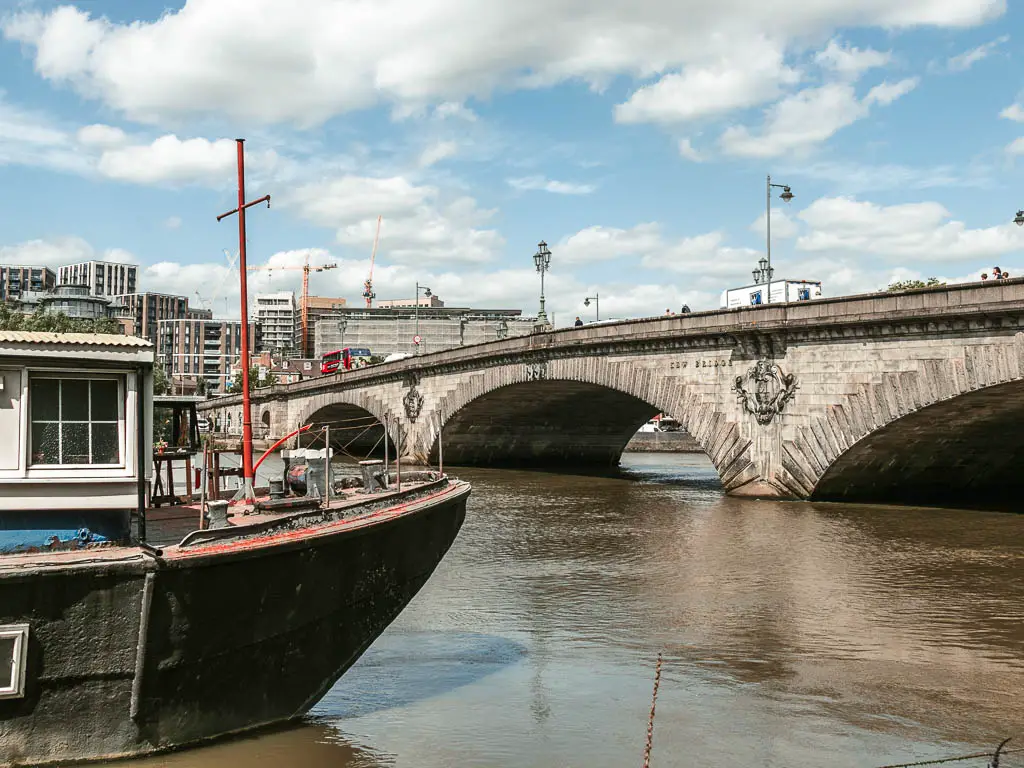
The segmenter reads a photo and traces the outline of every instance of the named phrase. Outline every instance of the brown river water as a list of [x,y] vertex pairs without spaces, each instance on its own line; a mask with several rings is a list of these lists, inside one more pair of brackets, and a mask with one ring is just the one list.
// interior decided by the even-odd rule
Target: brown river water
[[[687,454],[625,454],[620,473],[602,477],[489,469],[449,470],[475,485],[465,525],[451,551],[422,592],[304,721],[294,727],[122,765],[143,768],[285,767],[289,768],[641,766],[657,656],[664,652],[650,766],[750,766],[864,768],[984,751],[1009,735],[1024,748],[1024,514],[739,500],[725,497],[706,458]],[[1005,756],[1001,766],[1024,766],[1024,752]],[[982,758],[951,765],[985,766]]]

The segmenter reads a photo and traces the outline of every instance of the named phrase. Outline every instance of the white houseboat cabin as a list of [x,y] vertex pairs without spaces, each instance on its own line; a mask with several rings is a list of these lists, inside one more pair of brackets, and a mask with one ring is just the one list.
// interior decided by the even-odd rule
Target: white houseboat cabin
[[152,454],[152,397],[154,350],[150,341],[121,335],[0,331],[0,554],[128,539],[133,511],[143,512]]

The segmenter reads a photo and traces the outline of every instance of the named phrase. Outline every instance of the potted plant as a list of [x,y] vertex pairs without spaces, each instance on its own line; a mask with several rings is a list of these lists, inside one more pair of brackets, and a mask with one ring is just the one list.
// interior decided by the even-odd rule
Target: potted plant
[[162,455],[167,447],[167,442],[161,439],[156,442],[154,446],[158,454]]

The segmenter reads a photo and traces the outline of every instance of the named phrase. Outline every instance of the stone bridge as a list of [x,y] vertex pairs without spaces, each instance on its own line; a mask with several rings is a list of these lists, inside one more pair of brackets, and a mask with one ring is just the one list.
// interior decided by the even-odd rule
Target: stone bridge
[[[615,464],[634,432],[658,411],[678,419],[706,452],[730,495],[982,506],[1016,502],[1024,477],[1015,464],[1024,443],[1024,279],[654,318],[560,330],[461,348],[259,391],[253,402],[253,424],[279,436],[304,423],[331,423],[338,441],[351,442],[345,425],[371,429],[352,436],[365,452],[386,430],[408,460],[436,463],[440,449],[446,464],[510,465]],[[201,408],[237,433],[240,428],[240,397],[212,399]]]

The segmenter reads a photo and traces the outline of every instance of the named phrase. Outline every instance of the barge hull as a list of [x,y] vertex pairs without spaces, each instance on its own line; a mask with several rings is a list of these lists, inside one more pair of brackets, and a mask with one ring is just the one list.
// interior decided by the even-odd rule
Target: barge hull
[[306,538],[297,530],[272,546],[254,547],[238,541],[204,547],[184,557],[159,560],[143,557],[23,573],[11,568],[0,572],[0,624],[29,623],[30,631],[25,698],[0,701],[0,766],[32,765],[133,756],[175,748],[292,719],[308,711],[396,617],[427,580],[453,542],[464,520],[469,486],[459,486],[408,503],[409,509],[395,516]]

